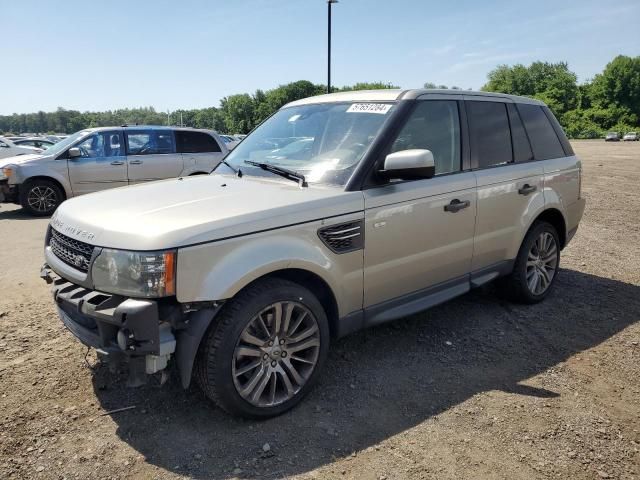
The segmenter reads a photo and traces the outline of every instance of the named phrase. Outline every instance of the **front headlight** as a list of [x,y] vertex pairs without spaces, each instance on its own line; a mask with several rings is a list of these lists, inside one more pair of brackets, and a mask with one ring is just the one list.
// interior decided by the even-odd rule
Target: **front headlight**
[[162,297],[175,295],[175,268],[176,254],[175,250],[152,252],[138,252],[115,250],[104,248],[95,260],[92,269],[92,276],[96,290],[122,295],[137,297]]
[[16,165],[8,164],[10,165],[6,165],[1,169],[0,178],[1,179],[9,178],[14,175],[17,168],[17,166]]

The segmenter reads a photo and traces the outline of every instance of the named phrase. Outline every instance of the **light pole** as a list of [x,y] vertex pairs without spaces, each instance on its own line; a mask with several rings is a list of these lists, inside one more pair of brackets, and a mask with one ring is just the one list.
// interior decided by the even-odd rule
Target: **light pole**
[[328,52],[327,75],[327,93],[331,93],[331,16],[332,4],[338,3],[338,0],[327,0],[328,10]]

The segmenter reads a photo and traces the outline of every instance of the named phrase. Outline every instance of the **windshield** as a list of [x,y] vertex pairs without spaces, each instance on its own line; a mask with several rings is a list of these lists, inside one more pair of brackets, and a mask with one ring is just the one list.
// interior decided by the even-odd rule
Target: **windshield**
[[63,140],[50,146],[46,150],[46,155],[50,155],[55,156],[62,152],[82,137],[90,132],[90,130],[84,130],[75,133],[71,135]]
[[[273,174],[258,167],[246,164],[245,161],[264,163],[292,170],[305,176],[307,182],[342,186],[346,183],[392,110],[394,103],[331,103],[329,104],[314,104],[287,108],[277,112],[240,143],[225,159],[227,163],[244,174],[255,176],[272,176]],[[215,170],[219,173],[225,173],[231,169],[223,163]]]

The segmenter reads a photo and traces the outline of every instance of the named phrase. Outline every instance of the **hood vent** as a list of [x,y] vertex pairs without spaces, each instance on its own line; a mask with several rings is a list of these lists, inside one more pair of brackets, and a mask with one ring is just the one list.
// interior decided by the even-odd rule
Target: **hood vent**
[[362,220],[352,221],[353,222],[344,223],[323,228],[318,231],[318,235],[328,248],[334,252],[340,254],[362,249],[364,245],[364,229]]

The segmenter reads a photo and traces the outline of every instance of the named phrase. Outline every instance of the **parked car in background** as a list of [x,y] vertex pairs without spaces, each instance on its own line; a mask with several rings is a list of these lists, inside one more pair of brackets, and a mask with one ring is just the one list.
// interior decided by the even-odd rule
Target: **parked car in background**
[[22,146],[30,146],[44,150],[57,143],[44,137],[27,137],[25,138],[21,138],[13,141],[15,145]]
[[605,137],[605,141],[620,141],[620,137],[618,133],[616,132],[608,132]]
[[627,132],[623,137],[623,141],[639,141],[640,139],[640,137],[637,132]]
[[41,155],[25,155],[4,160],[0,177],[0,201],[17,203],[34,215],[50,215],[62,201],[71,197],[106,189],[174,177],[209,173],[222,159],[228,151],[225,143],[212,131],[183,128],[148,126],[132,126],[128,127],[106,127],[82,130],[53,145]]
[[0,137],[0,159],[16,156],[28,154],[37,154],[42,153],[43,149],[27,145],[17,145],[12,141],[5,137]]
[[[361,329],[412,315],[498,279],[500,292],[521,303],[539,303],[552,291],[559,273],[560,253],[576,232],[586,204],[581,191],[582,166],[554,116],[543,103],[535,99],[482,92],[426,90],[378,90],[336,93],[292,102],[271,116],[235,148],[210,176],[168,181],[91,195],[63,203],[51,219],[44,245],[45,262],[40,275],[50,283],[61,322],[84,344],[96,349],[102,361],[116,367],[128,365],[133,383],[174,365],[185,389],[194,378],[208,397],[232,414],[263,418],[281,414],[297,404],[316,382],[332,340]],[[276,143],[286,146],[304,139],[313,148],[294,148],[274,159],[263,146]]]
[[239,140],[237,140],[231,136],[229,135],[223,134],[219,134],[220,138],[224,141],[228,149],[231,150],[239,143]]

